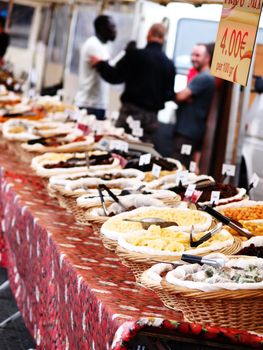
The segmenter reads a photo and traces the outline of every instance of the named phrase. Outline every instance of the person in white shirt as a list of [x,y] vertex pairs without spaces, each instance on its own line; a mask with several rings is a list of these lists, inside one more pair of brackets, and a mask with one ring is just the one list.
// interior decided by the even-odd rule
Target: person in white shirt
[[100,15],[94,20],[95,35],[87,39],[81,49],[79,68],[79,87],[75,98],[75,102],[78,107],[86,109],[89,114],[94,114],[97,119],[103,120],[105,117],[105,112],[108,104],[109,86],[100,76],[96,69],[90,64],[90,56],[97,56],[101,57],[105,60],[109,60],[109,51],[107,42],[116,40],[116,27],[111,17],[106,15]]

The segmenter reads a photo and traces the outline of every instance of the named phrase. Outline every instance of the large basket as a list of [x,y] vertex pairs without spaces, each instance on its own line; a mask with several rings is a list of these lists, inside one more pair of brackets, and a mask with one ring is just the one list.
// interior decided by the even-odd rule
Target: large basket
[[[180,259],[180,257],[173,256],[169,255],[153,255],[134,252],[128,250],[118,245],[117,244],[116,252],[123,264],[131,269],[138,283],[141,283],[141,277],[143,272],[158,262],[164,261],[167,262],[173,262]],[[235,237],[232,245],[223,249],[216,251],[217,253],[221,253],[227,255],[233,255],[239,251],[242,246],[242,242],[239,238]],[[198,255],[202,256],[209,254],[209,252],[202,254]],[[112,241],[116,243],[116,241]]]
[[150,279],[149,275],[144,274],[141,278],[141,283],[146,287],[155,291],[162,301],[167,307],[177,311],[182,311],[186,320],[190,322],[206,325],[234,328],[241,330],[252,331],[262,333],[263,331],[262,315],[263,309],[263,295],[262,290],[240,290],[234,291],[226,290],[222,290],[214,292],[203,292],[199,290],[190,289],[178,287],[169,283],[163,277],[160,284],[156,280]]

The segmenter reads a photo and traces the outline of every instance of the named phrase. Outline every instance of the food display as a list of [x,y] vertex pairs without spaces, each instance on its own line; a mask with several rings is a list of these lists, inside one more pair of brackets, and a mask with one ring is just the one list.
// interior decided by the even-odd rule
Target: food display
[[[195,232],[200,232],[208,230],[212,224],[212,220],[211,216],[203,212],[195,210],[175,208],[158,208],[154,207],[144,208],[143,207],[127,213],[120,214],[112,218],[105,222],[101,228],[101,233],[109,238],[114,240],[118,240],[119,236],[126,233],[134,232],[142,230],[142,224],[137,220],[148,218],[158,218],[165,221],[173,222],[177,225],[172,225],[171,228],[173,231],[180,232],[190,232],[193,225],[194,225]],[[135,222],[126,220],[135,220]]]
[[32,163],[32,167],[36,172],[39,176],[48,177],[55,175],[62,174],[71,174],[87,170],[100,170],[113,169],[119,167],[119,159],[113,158],[110,153],[99,151],[91,151],[93,152],[81,153],[46,153],[40,156],[33,158]]
[[[156,255],[164,255],[181,256],[182,253],[195,254],[203,254],[212,251],[222,249],[233,244],[233,237],[227,230],[221,230],[214,235],[208,240],[196,247],[191,247],[190,237],[189,233],[181,232],[175,232],[167,228],[163,229],[155,225],[151,225],[147,232],[141,231],[120,236],[118,243],[120,246],[130,251]],[[198,240],[204,236],[208,232],[198,232],[195,236],[195,240]]]

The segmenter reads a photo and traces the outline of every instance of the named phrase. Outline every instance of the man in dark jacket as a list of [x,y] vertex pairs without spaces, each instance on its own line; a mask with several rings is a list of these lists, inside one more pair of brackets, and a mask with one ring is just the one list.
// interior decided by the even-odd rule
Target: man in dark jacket
[[162,50],[162,46],[165,38],[166,30],[164,26],[158,23],[153,25],[150,29],[147,36],[147,44],[145,48],[128,50],[123,58],[113,67],[109,65],[107,61],[102,61],[96,57],[92,57],[91,61],[101,75],[103,79],[112,84],[116,84],[125,83],[124,91],[121,97],[122,104],[116,126],[125,128],[126,132],[131,132],[131,118],[127,120],[130,115],[135,120],[140,120],[140,125],[143,130],[143,135],[142,139],[145,141],[152,141],[154,134],[158,127],[158,122],[157,115],[158,111],[164,108],[164,103],[169,100],[174,100],[174,86],[175,70],[173,62],[166,57]]

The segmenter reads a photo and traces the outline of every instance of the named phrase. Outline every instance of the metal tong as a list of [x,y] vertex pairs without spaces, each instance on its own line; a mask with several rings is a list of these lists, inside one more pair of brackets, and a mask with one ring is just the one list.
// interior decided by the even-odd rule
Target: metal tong
[[176,262],[171,262],[155,260],[154,261],[158,263],[163,263],[172,265],[174,268],[184,265],[184,262],[191,263],[189,264],[193,264],[197,263],[201,265],[206,264],[217,268],[224,267],[225,265],[225,260],[219,257],[215,258],[209,258],[193,255],[186,254],[182,254],[181,259]]
[[199,205],[198,208],[208,213],[212,216],[217,220],[230,227],[241,235],[247,237],[245,238],[250,238],[254,235],[251,232],[243,228],[242,224],[225,216],[220,213],[216,210],[212,208],[213,207],[206,205],[202,205],[204,206]]
[[151,225],[156,225],[161,227],[162,228],[166,228],[172,226],[177,226],[179,225],[175,222],[171,221],[166,221],[160,218],[148,218],[136,219],[132,219],[126,218],[128,219],[124,219],[124,221],[140,223],[144,229],[148,229]]
[[101,201],[102,207],[104,211],[105,216],[109,216],[109,214],[107,210],[104,198],[103,191],[104,189],[107,192],[110,197],[126,211],[127,209],[121,202],[117,196],[104,184],[99,184],[101,185],[98,185],[99,196]]
[[193,237],[194,232],[195,234],[194,227],[193,225],[190,234],[190,246],[193,247],[197,247],[201,244],[207,241],[208,240],[215,234],[222,229],[222,223],[218,223],[217,226],[207,233],[197,241],[195,241],[194,242]]

